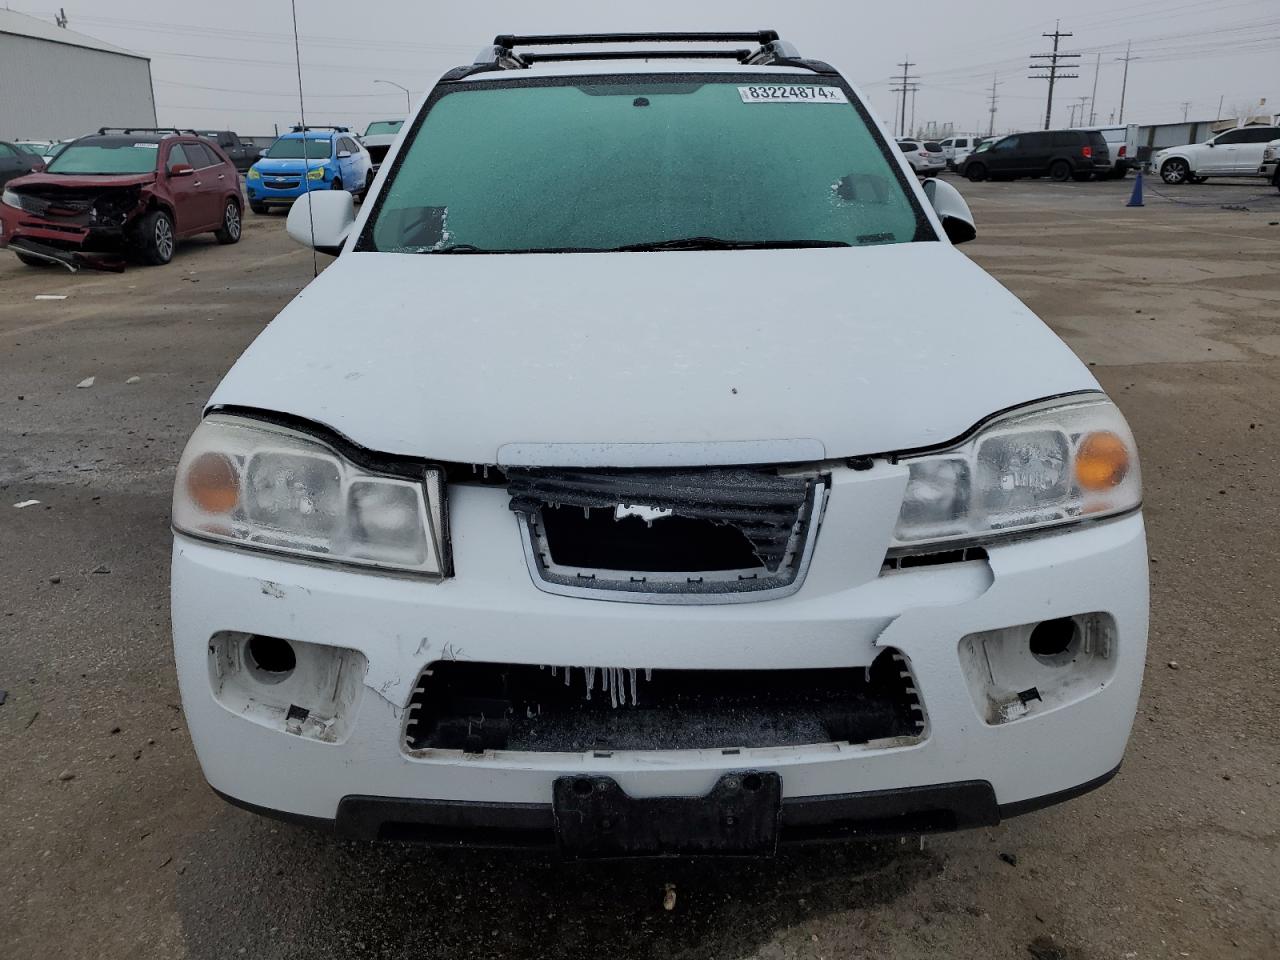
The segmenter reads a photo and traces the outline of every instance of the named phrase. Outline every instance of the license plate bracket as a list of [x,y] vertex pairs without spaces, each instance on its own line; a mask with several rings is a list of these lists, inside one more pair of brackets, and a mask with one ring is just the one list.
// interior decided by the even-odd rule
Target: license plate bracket
[[612,778],[603,776],[578,776],[557,778],[553,788],[553,806],[557,839],[562,855],[572,859],[597,859],[639,857],[667,857],[689,855],[770,857],[776,853],[782,794],[782,778],[775,772],[747,771],[723,775],[707,796],[632,798]]

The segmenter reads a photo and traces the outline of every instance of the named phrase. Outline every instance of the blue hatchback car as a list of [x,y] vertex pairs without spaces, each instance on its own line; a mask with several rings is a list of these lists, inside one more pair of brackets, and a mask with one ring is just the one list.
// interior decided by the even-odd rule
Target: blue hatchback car
[[249,205],[255,214],[268,213],[270,206],[288,206],[310,190],[345,190],[362,197],[373,181],[372,161],[368,152],[345,127],[299,127],[280,137],[248,171],[245,182]]

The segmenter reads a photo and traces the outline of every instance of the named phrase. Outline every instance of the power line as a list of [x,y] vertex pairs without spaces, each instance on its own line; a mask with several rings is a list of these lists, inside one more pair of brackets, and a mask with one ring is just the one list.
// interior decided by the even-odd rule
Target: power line
[[1029,79],[1043,79],[1049,82],[1044,130],[1050,129],[1055,85],[1058,80],[1078,78],[1079,74],[1060,73],[1060,69],[1074,69],[1078,67],[1078,61],[1081,55],[1060,53],[1059,48],[1061,39],[1072,37],[1073,33],[1060,31],[1060,20],[1052,34],[1045,33],[1041,36],[1053,39],[1053,52],[1049,54],[1032,54],[1031,59],[1048,60],[1048,65],[1032,64],[1030,70],[1048,70],[1047,74],[1033,75]]

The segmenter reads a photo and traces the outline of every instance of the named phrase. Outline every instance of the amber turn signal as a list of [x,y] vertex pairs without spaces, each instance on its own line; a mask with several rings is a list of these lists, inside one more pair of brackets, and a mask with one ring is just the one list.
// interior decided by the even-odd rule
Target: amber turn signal
[[1083,438],[1077,450],[1075,465],[1076,478],[1082,489],[1089,491],[1103,491],[1111,489],[1123,482],[1130,470],[1130,453],[1125,443],[1117,434],[1110,432],[1095,432]]
[[238,475],[234,466],[226,456],[214,453],[205,453],[197,458],[190,466],[186,479],[187,490],[193,502],[203,511],[213,514],[227,514],[233,511],[239,501]]

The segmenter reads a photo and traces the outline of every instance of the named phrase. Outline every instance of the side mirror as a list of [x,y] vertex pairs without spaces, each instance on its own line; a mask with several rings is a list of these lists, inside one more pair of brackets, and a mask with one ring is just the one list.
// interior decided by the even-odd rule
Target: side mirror
[[262,158],[266,158],[268,153],[268,148],[263,148],[258,151],[257,155],[260,159]]
[[195,172],[194,166],[184,163],[179,163],[170,167],[168,171],[169,176],[173,178],[179,178],[193,176]]
[[973,216],[967,203],[957,189],[949,183],[936,179],[926,179],[922,185],[924,190],[942,224],[944,231],[953,244],[960,244],[976,239],[976,228]]
[[1210,148],[1216,148],[1216,141],[1215,141],[1210,140],[1206,145]]
[[296,200],[290,210],[286,226],[288,235],[303,246],[312,247],[318,251],[333,256],[337,256],[346,240],[355,221],[353,195],[348,191],[316,190],[303,195]]
[[337,159],[349,159],[352,155],[350,151],[344,151],[340,151],[337,155]]

